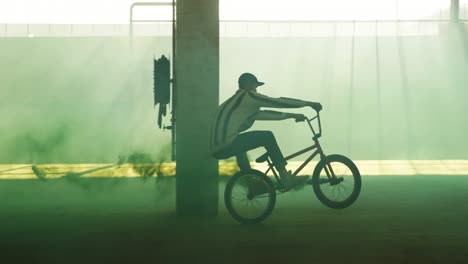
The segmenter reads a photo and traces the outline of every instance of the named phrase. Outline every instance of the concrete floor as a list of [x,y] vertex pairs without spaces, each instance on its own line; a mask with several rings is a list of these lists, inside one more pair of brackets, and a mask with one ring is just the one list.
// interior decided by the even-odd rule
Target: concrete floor
[[335,210],[324,207],[315,197],[310,186],[304,189],[278,196],[277,206],[272,215],[263,224],[250,226],[240,225],[229,216],[221,199],[224,186],[224,178],[220,185],[220,209],[218,218],[210,220],[179,219],[174,216],[174,177],[142,180],[137,178],[125,179],[120,178],[56,179],[46,181],[32,180],[0,180],[0,263],[212,263],[453,263],[468,263],[468,230],[466,223],[468,216],[468,176],[372,176],[363,177],[362,195],[353,206],[344,210]]

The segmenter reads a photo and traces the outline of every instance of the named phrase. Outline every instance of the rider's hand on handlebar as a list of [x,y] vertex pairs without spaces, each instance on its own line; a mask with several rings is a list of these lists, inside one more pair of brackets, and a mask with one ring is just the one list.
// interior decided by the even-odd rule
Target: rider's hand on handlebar
[[318,112],[322,110],[322,105],[320,103],[316,103],[312,102],[310,103],[310,107],[317,111]]
[[293,116],[292,116],[295,120],[297,122],[302,122],[306,120],[308,118],[305,115],[301,114],[293,114]]

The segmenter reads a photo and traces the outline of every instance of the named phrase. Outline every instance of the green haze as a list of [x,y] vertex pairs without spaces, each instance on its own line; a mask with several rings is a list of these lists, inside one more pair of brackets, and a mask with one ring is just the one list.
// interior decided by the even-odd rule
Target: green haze
[[[465,137],[468,126],[466,114],[467,52],[466,37],[450,37],[445,33],[433,36],[329,37],[240,38],[222,38],[220,56],[220,101],[227,99],[237,89],[237,77],[244,72],[251,72],[267,84],[258,91],[276,97],[282,96],[322,102],[323,144],[326,153],[341,153],[356,159],[468,159],[468,142]],[[92,38],[0,38],[0,68],[2,72],[0,79],[0,163],[40,163],[117,162],[119,155],[140,152],[156,157],[170,141],[170,132],[158,130],[152,96],[152,57],[170,53],[170,38],[136,38],[131,49],[127,38],[96,37]],[[252,129],[272,129],[285,153],[290,153],[311,140],[305,126],[288,120],[281,122],[259,122]],[[251,155],[261,154],[258,150]]]

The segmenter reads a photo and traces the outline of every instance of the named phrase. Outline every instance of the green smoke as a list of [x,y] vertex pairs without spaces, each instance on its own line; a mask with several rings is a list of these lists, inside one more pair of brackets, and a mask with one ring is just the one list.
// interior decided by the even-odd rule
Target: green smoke
[[10,152],[13,156],[27,158],[29,163],[50,163],[53,159],[58,157],[60,150],[70,137],[70,130],[68,125],[62,123],[57,128],[53,129],[49,133],[42,135],[33,131],[28,131],[18,135],[9,146]]

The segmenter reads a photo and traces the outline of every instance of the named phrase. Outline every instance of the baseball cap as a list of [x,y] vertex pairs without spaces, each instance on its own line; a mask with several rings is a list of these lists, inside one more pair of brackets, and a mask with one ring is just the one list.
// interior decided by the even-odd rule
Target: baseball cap
[[239,87],[243,87],[243,86],[251,84],[255,84],[257,87],[260,86],[264,85],[264,82],[261,82],[257,80],[256,76],[250,73],[244,73],[239,77],[238,81]]

